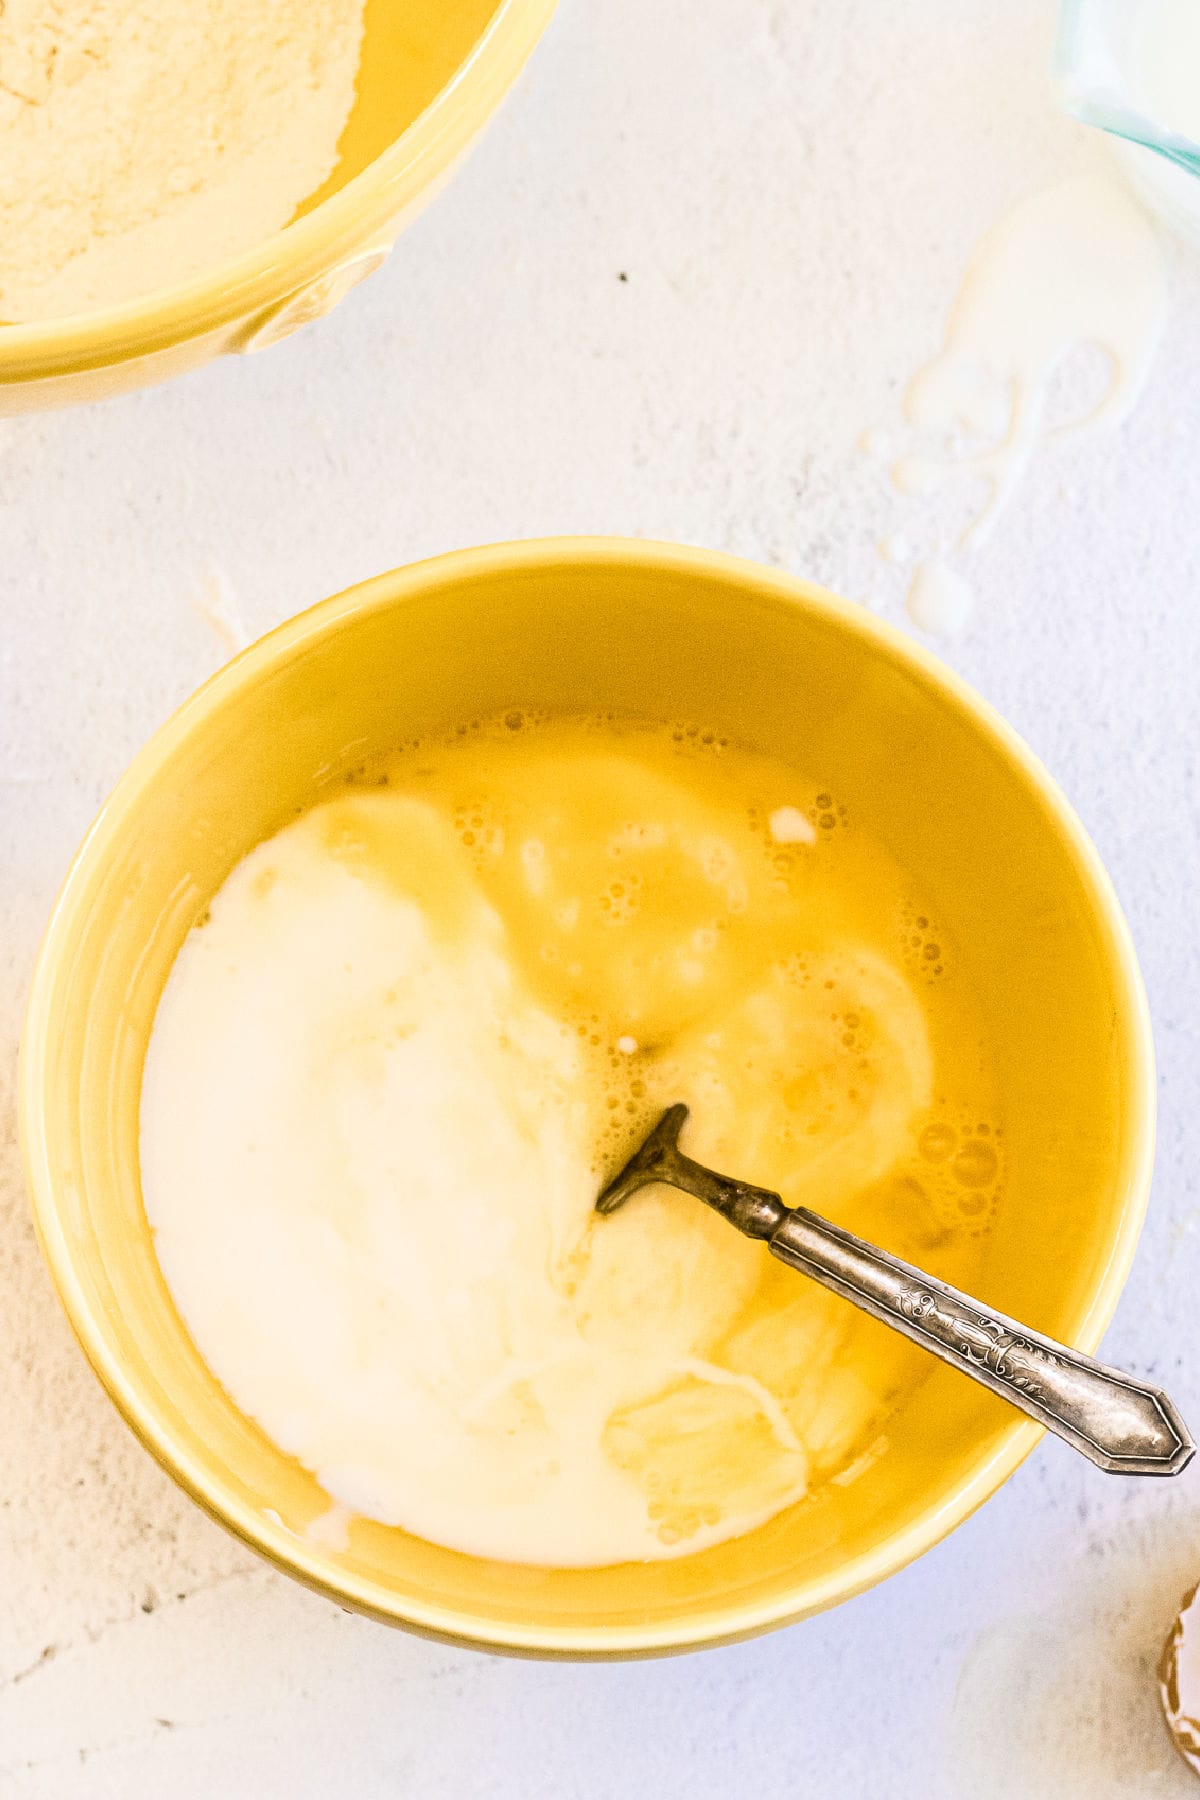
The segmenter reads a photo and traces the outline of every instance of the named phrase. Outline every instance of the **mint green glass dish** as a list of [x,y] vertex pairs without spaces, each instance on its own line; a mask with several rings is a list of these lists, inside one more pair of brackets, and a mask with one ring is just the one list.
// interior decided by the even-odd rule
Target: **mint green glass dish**
[[1200,178],[1200,145],[1183,129],[1178,118],[1150,116],[1144,71],[1149,39],[1157,33],[1169,33],[1179,8],[1161,0],[1061,0],[1051,69],[1065,108],[1077,118],[1132,143],[1144,146],[1190,174]]
[[1051,70],[1061,104],[1076,119],[1110,133],[1121,165],[1139,193],[1166,223],[1200,242],[1200,0],[1061,0]]

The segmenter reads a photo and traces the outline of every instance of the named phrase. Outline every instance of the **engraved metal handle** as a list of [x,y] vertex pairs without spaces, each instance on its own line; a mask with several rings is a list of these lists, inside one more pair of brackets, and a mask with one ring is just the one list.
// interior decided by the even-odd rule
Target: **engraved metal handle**
[[705,1201],[746,1235],[765,1240],[774,1256],[850,1301],[1018,1407],[1109,1473],[1173,1475],[1183,1471],[1194,1453],[1193,1440],[1173,1404],[1161,1390],[1044,1337],[803,1208],[788,1209],[779,1195],[710,1171],[679,1150],[677,1140],[688,1109],[681,1104],[671,1107],[596,1203],[599,1211],[611,1213],[640,1187],[665,1181]]
[[1029,1330],[803,1208],[790,1209],[767,1241],[771,1252],[788,1266],[801,1270],[995,1392],[1078,1449],[1100,1468],[1113,1473],[1170,1475],[1180,1473],[1192,1457],[1194,1445],[1175,1407],[1162,1391]]

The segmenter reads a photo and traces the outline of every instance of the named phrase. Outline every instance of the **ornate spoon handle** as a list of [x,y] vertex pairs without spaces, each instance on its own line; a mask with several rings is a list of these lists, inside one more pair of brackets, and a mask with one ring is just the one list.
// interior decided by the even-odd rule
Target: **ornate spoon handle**
[[987,1387],[1074,1446],[1100,1468],[1116,1473],[1169,1476],[1181,1472],[1193,1456],[1194,1444],[1174,1405],[1163,1392],[1030,1330],[804,1208],[788,1209],[777,1194],[722,1176],[694,1162],[678,1149],[677,1138],[688,1111],[680,1105],[671,1108],[596,1204],[601,1212],[611,1212],[639,1187],[662,1180],[707,1202],[747,1235],[765,1240],[774,1256],[841,1295]]
[[771,1252],[789,1266],[801,1270],[983,1384],[1066,1440],[1101,1468],[1113,1473],[1172,1475],[1180,1472],[1192,1457],[1194,1444],[1173,1404],[1162,1391],[1044,1337],[1001,1314],[985,1310],[968,1297],[802,1208],[790,1209],[767,1241]]

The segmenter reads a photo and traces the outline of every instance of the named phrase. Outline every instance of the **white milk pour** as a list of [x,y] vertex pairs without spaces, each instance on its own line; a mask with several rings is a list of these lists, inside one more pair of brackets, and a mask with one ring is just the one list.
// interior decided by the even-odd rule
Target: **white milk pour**
[[[902,456],[891,465],[892,483],[905,496],[926,496],[963,477],[983,484],[984,498],[954,546],[960,549],[983,544],[1040,445],[1124,420],[1140,395],[1156,350],[1165,316],[1166,276],[1155,233],[1138,207],[1119,185],[1099,175],[1074,177],[1014,205],[979,241],[950,313],[942,349],[911,381],[904,398],[904,414],[927,448]],[[1083,416],[1047,432],[1043,425],[1045,403],[1055,371],[1073,349],[1099,347],[1110,360],[1110,380],[1100,400]],[[909,594],[909,616],[924,630],[952,634],[966,623],[972,598],[966,579],[934,559],[917,565]]]

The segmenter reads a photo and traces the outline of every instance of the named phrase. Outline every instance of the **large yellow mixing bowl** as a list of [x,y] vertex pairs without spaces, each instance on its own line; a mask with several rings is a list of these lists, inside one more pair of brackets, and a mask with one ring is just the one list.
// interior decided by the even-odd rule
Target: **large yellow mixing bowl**
[[337,169],[288,226],[255,248],[181,285],[117,306],[43,323],[0,326],[0,413],[18,413],[88,401],[167,379],[226,352],[264,349],[327,311],[385,260],[398,233],[447,178],[511,86],[549,19],[555,0],[367,0],[356,103],[341,139]]
[[992,1493],[1037,1442],[1039,1429],[940,1363],[892,1422],[887,1452],[851,1485],[832,1486],[744,1538],[680,1560],[576,1572],[490,1564],[369,1523],[356,1525],[345,1552],[304,1534],[328,1503],[312,1479],[237,1411],[192,1346],[158,1270],[139,1190],[138,1109],[143,1061],[157,1001],[183,937],[236,861],[350,769],[396,741],[511,706],[699,719],[825,777],[838,794],[874,794],[873,815],[972,957],[1004,1101],[1009,1176],[979,1288],[987,1302],[1072,1344],[1094,1351],[1125,1279],[1147,1197],[1153,1134],[1152,1054],[1145,1004],[1128,932],[1095,852],[1051,779],[992,711],[937,662],[871,616],[793,578],[710,553],[617,540],[564,540],[467,551],[392,573],[318,606],[245,651],[189,701],[136,759],[89,834],[54,910],[33,981],[22,1059],[21,1122],[30,1193],[49,1264],[87,1356],[139,1437],[201,1503],[253,1546],[314,1587],[382,1619],[499,1649],[577,1655],[650,1653],[733,1638],[826,1607],[863,1589],[927,1549]]

